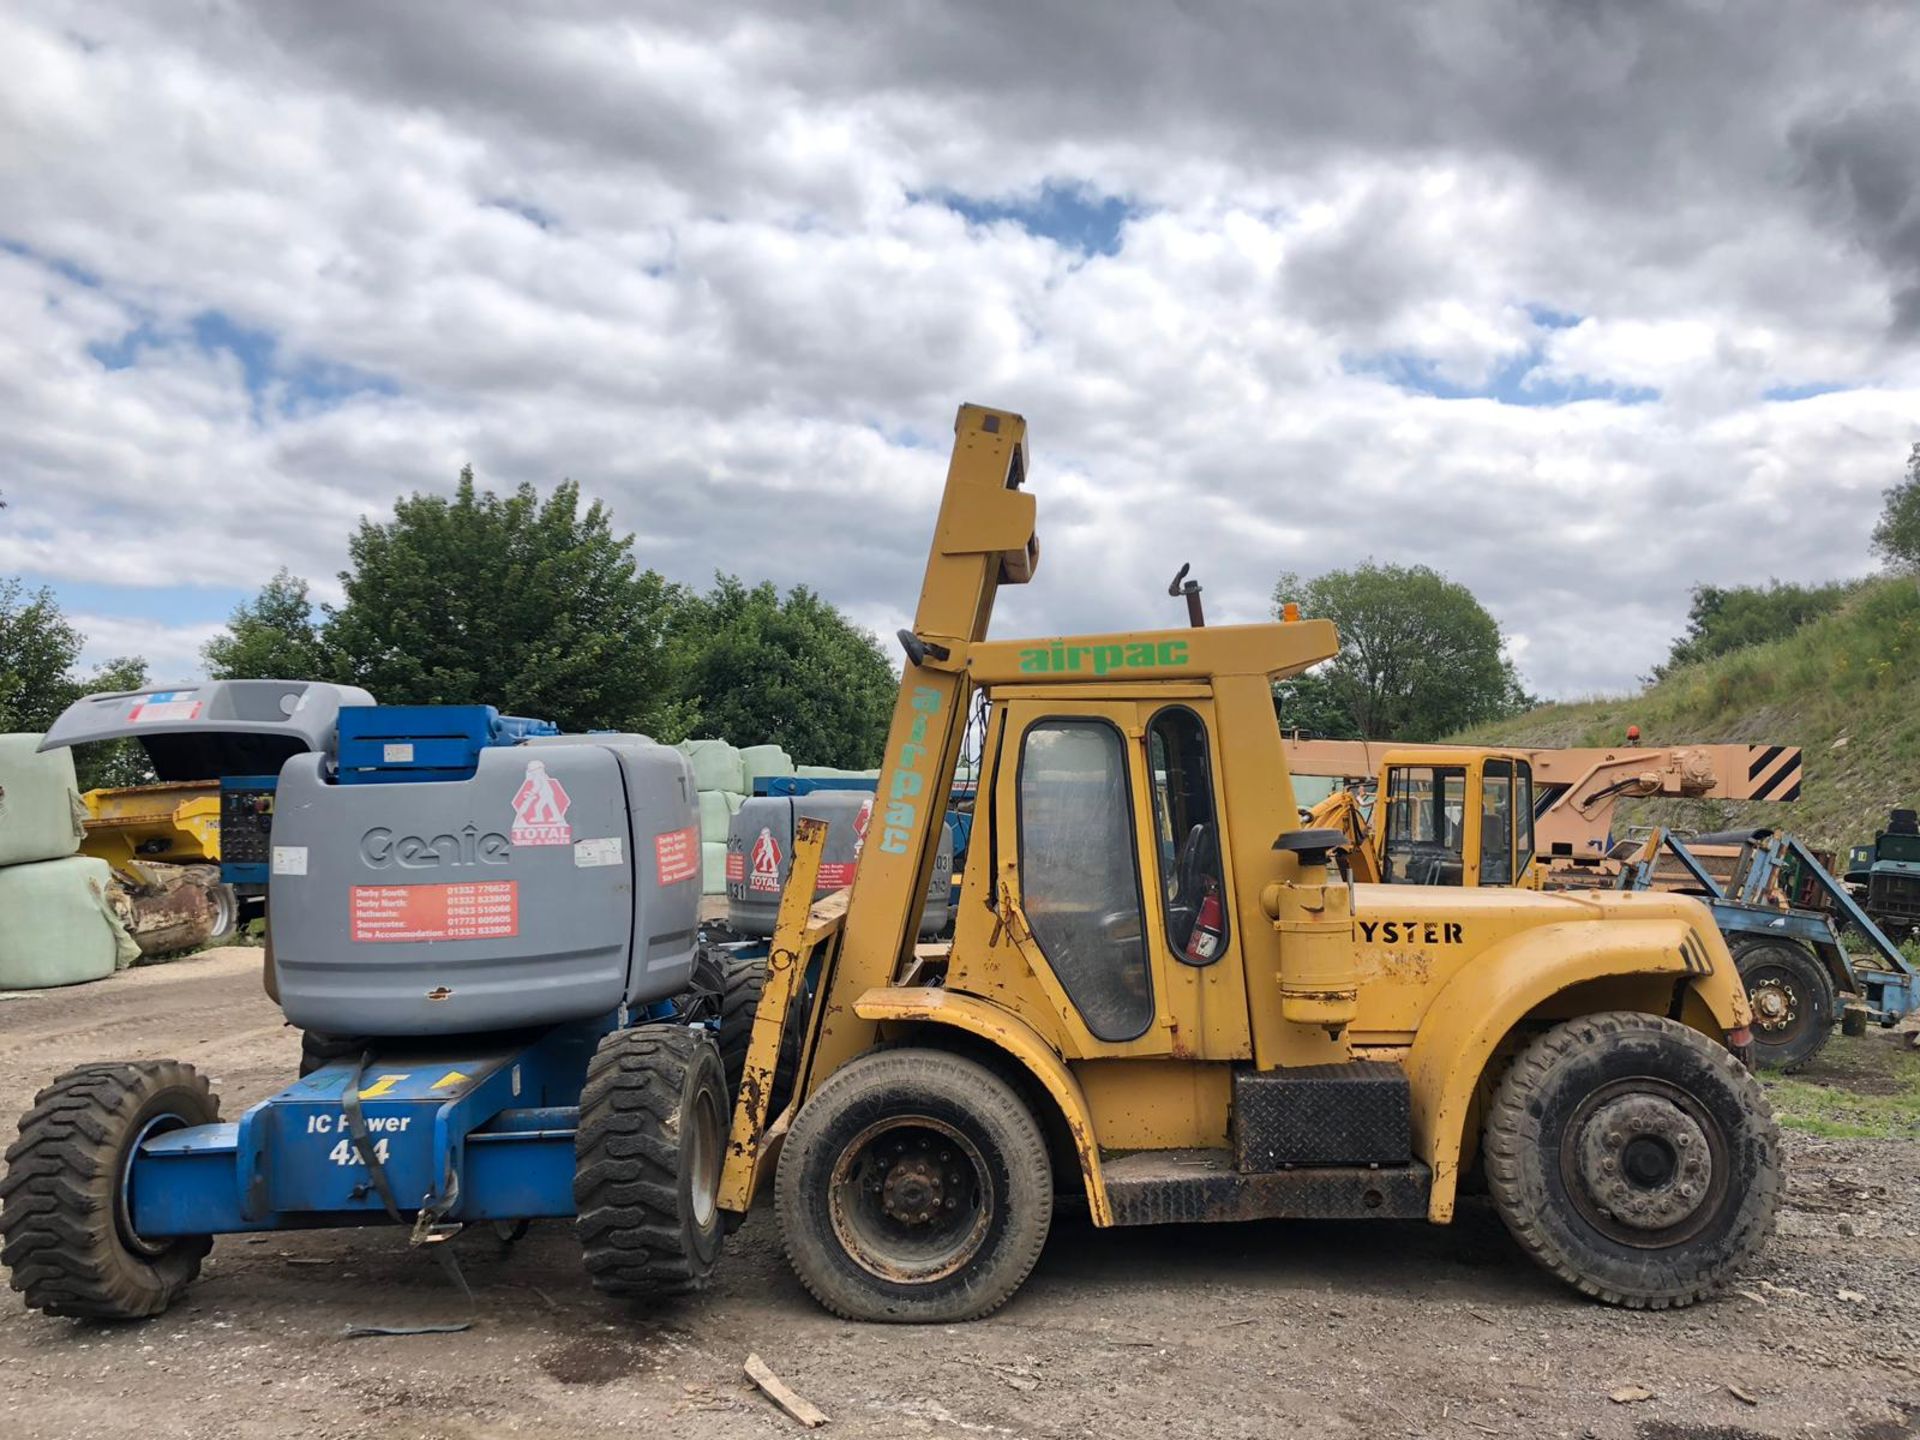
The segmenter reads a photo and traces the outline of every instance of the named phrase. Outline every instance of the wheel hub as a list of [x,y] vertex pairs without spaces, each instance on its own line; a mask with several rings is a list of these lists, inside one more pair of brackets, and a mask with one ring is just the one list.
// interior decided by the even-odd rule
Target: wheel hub
[[1749,995],[1757,1026],[1767,1031],[1777,1031],[1789,1028],[1798,1017],[1798,998],[1792,986],[1783,979],[1770,977],[1750,988]]
[[1666,1230],[1682,1223],[1698,1211],[1712,1190],[1713,1162],[1708,1138],[1697,1121],[1674,1103],[1657,1095],[1629,1094],[1603,1104],[1588,1117],[1580,1139],[1577,1176],[1592,1203],[1620,1224],[1641,1231]]
[[945,1178],[930,1156],[918,1154],[896,1161],[888,1170],[882,1185],[883,1203],[886,1213],[903,1224],[914,1225],[926,1224],[942,1209],[945,1196]]
[[884,1119],[852,1139],[836,1162],[828,1204],[833,1227],[848,1257],[868,1272],[894,1283],[926,1283],[941,1279],[965,1265],[984,1240],[994,1211],[985,1165],[975,1146],[954,1127],[922,1114]]

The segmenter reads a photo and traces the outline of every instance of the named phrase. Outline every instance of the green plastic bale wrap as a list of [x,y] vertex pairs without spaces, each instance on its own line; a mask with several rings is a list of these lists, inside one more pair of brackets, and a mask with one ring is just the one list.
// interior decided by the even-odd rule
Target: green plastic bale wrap
[[745,788],[750,792],[755,781],[764,778],[793,776],[795,772],[794,762],[784,749],[777,745],[759,745],[742,748],[740,752]]
[[109,898],[111,871],[105,860],[76,856],[0,869],[0,975],[0,990],[42,989],[102,979],[137,959],[138,949],[114,913]]
[[14,866],[73,856],[84,839],[86,811],[78,792],[72,751],[65,748],[36,754],[41,735],[28,733],[0,734],[0,866]]
[[702,893],[709,895],[724,895],[726,887],[726,873],[727,843],[722,841],[703,841],[702,848],[703,876]]
[[826,779],[877,779],[879,774],[878,769],[866,770],[845,769],[836,767],[801,765],[796,768],[796,774],[803,778]]
[[722,739],[691,739],[682,742],[676,747],[689,758],[694,768],[696,790],[740,791],[744,789],[740,751]]
[[726,792],[715,790],[700,790],[698,794],[699,815],[703,841],[725,841],[731,812],[728,806]]

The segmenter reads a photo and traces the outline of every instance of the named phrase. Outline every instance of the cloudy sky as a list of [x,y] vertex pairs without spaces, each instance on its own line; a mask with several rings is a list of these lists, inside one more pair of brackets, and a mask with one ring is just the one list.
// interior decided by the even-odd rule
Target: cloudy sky
[[1564,696],[1627,688],[1666,650],[1694,584],[1864,574],[1869,528],[1920,427],[1920,9],[1908,3],[1234,3],[593,3],[21,3],[0,11],[0,494],[0,572],[50,584],[102,654],[146,653],[161,678],[194,674],[199,643],[281,565],[332,590],[351,527],[408,489],[447,489],[466,460],[495,487],[573,477],[636,534],[641,562],[693,583],[720,569],[814,587],[884,634],[911,611],[957,402],[973,399],[1027,414],[1046,555],[1035,584],[1003,600],[998,634],[1181,623],[1165,582],[1192,560],[1217,621],[1260,618],[1276,574],[1377,560],[1431,565],[1472,587],[1497,615],[1533,688]]

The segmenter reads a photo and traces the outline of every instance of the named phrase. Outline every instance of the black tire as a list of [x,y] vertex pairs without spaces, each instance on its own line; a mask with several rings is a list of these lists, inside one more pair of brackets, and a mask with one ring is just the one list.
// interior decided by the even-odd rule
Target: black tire
[[350,1036],[340,1037],[313,1031],[303,1031],[301,1035],[301,1056],[298,1071],[299,1077],[303,1078],[329,1065],[343,1060],[356,1059],[365,1051],[368,1042],[365,1037]]
[[197,1275],[213,1241],[205,1235],[147,1242],[135,1235],[126,1211],[124,1178],[138,1144],[152,1134],[217,1122],[219,1102],[192,1066],[172,1061],[96,1063],[68,1071],[36,1095],[34,1106],[19,1119],[19,1139],[6,1151],[7,1172],[0,1189],[0,1254],[26,1304],[50,1315],[129,1321],[161,1314]]
[[726,1146],[729,1111],[719,1053],[704,1029],[661,1023],[614,1031],[602,1039],[588,1068],[576,1140],[575,1227],[590,1280],[602,1293],[619,1297],[678,1295],[706,1285],[723,1243],[722,1214],[714,1203]]
[[694,988],[714,994],[718,1009],[718,1027],[714,1035],[720,1053],[729,1097],[736,1097],[751,1040],[754,1020],[767,977],[767,964],[765,956],[744,957],[721,949],[702,949],[696,957],[692,981]]
[[209,946],[222,946],[230,944],[237,938],[242,924],[240,899],[234,887],[228,884],[219,884],[210,889],[209,898],[214,910],[213,929],[205,943]]
[[1010,1299],[1036,1264],[1049,1231],[1053,1202],[1051,1164],[1041,1129],[1015,1090],[985,1066],[963,1057],[931,1049],[897,1049],[868,1054],[839,1069],[802,1106],[781,1152],[776,1181],[776,1203],[788,1258],[801,1282],[827,1310],[850,1320],[919,1323],[957,1322],[986,1316]]
[[1831,1035],[1839,1000],[1831,977],[1819,960],[1802,946],[1787,940],[1758,939],[1743,944],[1734,955],[1753,1010],[1753,1062],[1759,1068],[1788,1072],[1803,1068],[1823,1049]]
[[1783,1186],[1778,1130],[1759,1083],[1731,1052],[1675,1020],[1623,1011],[1586,1017],[1558,1025],[1518,1055],[1497,1089],[1486,1122],[1483,1146],[1491,1194],[1508,1230],[1539,1264],[1585,1294],[1629,1309],[1683,1307],[1723,1287],[1770,1235]]

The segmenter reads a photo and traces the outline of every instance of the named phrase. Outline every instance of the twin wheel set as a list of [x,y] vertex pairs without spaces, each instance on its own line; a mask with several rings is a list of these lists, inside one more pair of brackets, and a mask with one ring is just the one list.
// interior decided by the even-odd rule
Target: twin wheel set
[[[1769,1234],[1781,1187],[1778,1135],[1759,1085],[1731,1053],[1675,1021],[1625,1011],[1570,1020],[1544,1033],[1514,1057],[1486,1107],[1479,1153],[1494,1203],[1519,1244],[1550,1272],[1595,1298],[1640,1309],[1686,1304],[1722,1286]],[[1079,1168],[1051,1148],[1031,1100],[997,1068],[959,1053],[919,1047],[876,1050],[841,1067],[798,1111],[779,1160],[774,1199],[788,1255],[802,1283],[829,1310],[855,1320],[945,1322],[985,1316],[1015,1293],[1038,1259],[1052,1222],[1056,1178],[1077,1189]],[[604,1035],[587,1068],[574,1143],[574,1224],[592,1284],[614,1297],[659,1297],[697,1291],[707,1282],[733,1219],[716,1204],[735,1081],[759,984],[752,974],[732,976],[733,1024],[646,1023]],[[196,1275],[212,1237],[143,1238],[130,1224],[132,1158],[155,1136],[218,1121],[218,1101],[192,1067],[172,1060],[84,1065],[52,1083],[23,1117],[0,1190],[0,1256],[29,1306],[54,1315],[126,1320],[160,1314]]]

